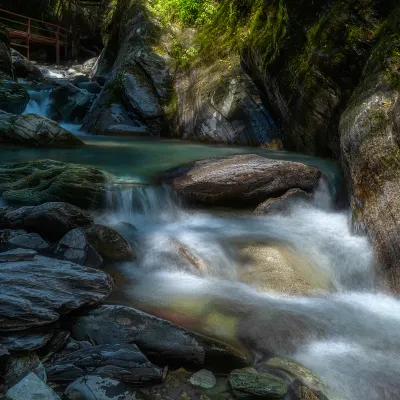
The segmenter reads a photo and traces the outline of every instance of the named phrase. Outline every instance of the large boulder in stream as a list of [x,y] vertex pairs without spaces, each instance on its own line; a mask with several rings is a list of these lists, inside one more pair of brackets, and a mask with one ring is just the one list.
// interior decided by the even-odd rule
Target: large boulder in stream
[[27,114],[19,116],[0,111],[0,142],[19,144],[30,146],[79,146],[85,144],[70,132],[62,127],[57,123],[51,120],[36,114]]
[[51,91],[50,96],[51,104],[50,102],[49,110],[51,118],[57,121],[64,121],[78,123],[82,121],[89,109],[96,95],[90,93],[86,90],[80,89],[70,83],[66,83]]
[[110,178],[108,175],[96,169],[75,164],[71,164],[50,160],[41,160],[16,164],[0,165],[0,196],[10,204],[19,206],[26,205],[39,205],[48,202],[66,202],[84,209],[101,208],[105,206],[107,187],[107,183]]
[[39,68],[20,53],[14,49],[11,49],[12,64],[15,72],[16,77],[24,79],[29,75],[35,78],[35,79],[42,80],[43,76]]
[[274,160],[251,154],[233,156],[208,158],[184,165],[169,169],[158,176],[158,181],[171,184],[176,191],[185,199],[191,202],[209,205],[217,205],[242,207],[256,205],[270,197],[274,197],[293,188],[299,188],[308,192],[313,191],[318,184],[321,174],[318,169],[301,163],[288,161]]
[[86,228],[86,232],[88,243],[106,260],[114,262],[123,261],[129,261],[134,259],[135,253],[129,242],[121,236],[118,232],[111,228],[100,224],[95,224]]
[[40,234],[43,238],[48,238],[53,241],[59,239],[73,229],[77,227],[86,227],[93,223],[93,219],[90,214],[83,211],[77,207],[67,203],[51,202],[36,206],[25,206],[9,212],[4,215],[0,225],[12,229],[22,229],[29,232],[34,232]]
[[0,271],[0,299],[2,306],[0,310],[0,331],[9,331],[22,330],[51,323],[58,320],[61,314],[65,314],[82,306],[94,304],[103,300],[109,295],[112,289],[112,281],[109,275],[105,272],[64,261],[52,259],[37,255],[33,261],[6,262],[1,264]]
[[167,321],[129,307],[108,305],[103,305],[91,310],[87,311],[85,315],[79,317],[73,327],[73,336],[79,340],[85,340],[88,336],[98,344],[136,344],[149,360],[160,366],[182,367],[194,368],[206,365],[212,366],[214,370],[230,370],[238,365],[244,366],[249,365],[246,357],[231,348],[204,338],[188,331]]

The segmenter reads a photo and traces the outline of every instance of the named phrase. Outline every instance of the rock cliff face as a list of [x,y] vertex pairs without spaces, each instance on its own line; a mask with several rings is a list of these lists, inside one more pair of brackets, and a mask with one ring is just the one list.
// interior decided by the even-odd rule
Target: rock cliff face
[[114,15],[112,32],[97,67],[97,74],[110,76],[107,84],[85,119],[83,128],[90,132],[104,134],[159,136],[173,136],[191,140],[219,143],[249,145],[267,145],[280,148],[278,131],[262,101],[259,91],[251,80],[242,70],[238,54],[232,54],[228,62],[224,60],[202,63],[188,68],[182,64],[182,55],[185,51],[178,42],[183,39],[190,48],[196,32],[189,29],[183,32],[161,24],[145,2],[120,0]]
[[373,52],[364,72],[362,81],[353,96],[348,107],[341,117],[340,129],[342,153],[342,164],[350,186],[353,222],[355,226],[368,233],[374,245],[380,264],[394,290],[400,291],[400,196],[400,151],[399,147],[400,127],[400,6],[392,14],[382,28],[379,41]]

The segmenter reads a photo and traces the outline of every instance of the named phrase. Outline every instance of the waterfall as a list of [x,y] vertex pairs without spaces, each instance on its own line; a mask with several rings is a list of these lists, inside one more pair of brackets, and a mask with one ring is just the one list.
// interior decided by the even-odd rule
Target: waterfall
[[49,97],[50,90],[46,90],[38,91],[30,90],[28,91],[30,98],[30,100],[23,114],[27,114],[32,113],[40,115],[44,117],[48,117],[50,102],[50,95]]

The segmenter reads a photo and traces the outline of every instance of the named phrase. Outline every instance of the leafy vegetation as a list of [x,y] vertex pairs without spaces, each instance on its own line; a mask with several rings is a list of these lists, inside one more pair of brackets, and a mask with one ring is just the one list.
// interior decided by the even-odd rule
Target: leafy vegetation
[[152,7],[156,14],[165,22],[171,22],[180,23],[184,25],[197,25],[204,24],[211,21],[212,18],[216,11],[217,7],[213,0],[153,0]]

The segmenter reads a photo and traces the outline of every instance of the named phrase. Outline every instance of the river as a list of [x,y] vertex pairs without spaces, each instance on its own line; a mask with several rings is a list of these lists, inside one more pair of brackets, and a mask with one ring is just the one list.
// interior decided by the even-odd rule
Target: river
[[[86,146],[75,149],[24,149],[0,145],[1,162],[18,162],[47,158],[93,166],[116,175],[116,188],[110,193],[107,212],[96,216],[97,221],[114,227],[135,244],[138,256],[136,262],[109,266],[110,271],[117,277],[117,287],[109,301],[139,308],[171,320],[188,328],[243,348],[251,354],[255,363],[261,363],[272,354],[292,357],[307,366],[327,383],[330,399],[357,400],[391,400],[400,398],[400,302],[383,291],[381,282],[375,272],[373,252],[367,238],[350,233],[348,210],[333,207],[344,190],[339,170],[333,162],[293,153],[196,144],[174,140],[119,138],[87,135],[78,131],[78,126],[67,126],[85,142]],[[289,214],[275,216],[253,216],[245,210],[194,210],[181,203],[168,188],[150,186],[151,178],[157,172],[180,163],[204,157],[255,152],[263,156],[301,161],[319,167],[326,177],[312,204],[298,203]],[[255,261],[266,254],[273,260],[277,254],[292,266],[287,276],[272,275]],[[46,93],[34,95],[26,111],[46,114]],[[290,279],[295,279],[301,286],[291,285]]]

